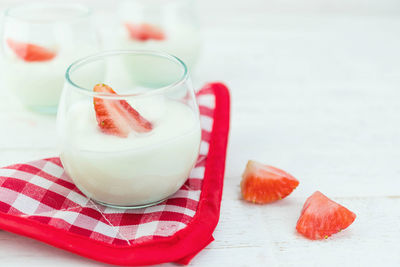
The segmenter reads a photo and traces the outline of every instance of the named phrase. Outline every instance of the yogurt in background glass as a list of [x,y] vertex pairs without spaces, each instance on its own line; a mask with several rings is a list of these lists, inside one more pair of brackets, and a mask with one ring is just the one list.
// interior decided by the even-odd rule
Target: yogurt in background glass
[[[156,204],[173,194],[184,184],[197,160],[201,137],[198,107],[187,69],[184,63],[175,57],[161,52],[143,51],[112,51],[98,54],[78,61],[69,67],[58,113],[58,132],[61,150],[61,160],[66,171],[80,190],[91,199],[104,205],[121,208],[139,208]],[[153,128],[147,132],[131,131],[127,137],[104,133],[101,128],[93,102],[100,100],[110,106],[125,101],[142,116],[151,123]],[[93,92],[94,85],[103,83],[111,86],[118,95],[113,94]],[[125,61],[139,62],[143,66],[134,70],[126,67]]]
[[1,39],[1,64],[2,76],[5,83],[6,89],[13,91],[25,106],[35,111],[55,114],[63,86],[65,70],[72,62],[84,56],[97,52],[100,44],[91,21],[91,10],[79,4],[62,3],[28,3],[7,9],[5,14]]
[[195,7],[195,2],[192,0],[127,0],[121,2],[118,7],[118,22],[116,30],[117,37],[113,45],[117,49],[135,49],[158,50],[169,53],[178,57],[192,70],[197,61],[201,48],[201,39],[200,30]]

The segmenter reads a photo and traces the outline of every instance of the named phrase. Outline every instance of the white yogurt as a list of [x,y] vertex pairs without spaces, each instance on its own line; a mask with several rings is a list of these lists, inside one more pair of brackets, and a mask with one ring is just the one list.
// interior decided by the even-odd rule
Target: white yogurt
[[65,121],[59,125],[60,129],[62,145],[61,159],[65,169],[79,189],[89,197],[97,201],[118,206],[132,206],[143,205],[163,200],[177,191],[185,182],[197,158],[201,139],[201,131],[197,114],[184,104],[171,100],[153,99],[149,102],[145,100],[131,104],[148,119],[154,123],[154,128],[149,134],[141,134],[131,133],[126,139],[102,133],[98,128],[92,103],[82,101],[75,104],[67,111]]

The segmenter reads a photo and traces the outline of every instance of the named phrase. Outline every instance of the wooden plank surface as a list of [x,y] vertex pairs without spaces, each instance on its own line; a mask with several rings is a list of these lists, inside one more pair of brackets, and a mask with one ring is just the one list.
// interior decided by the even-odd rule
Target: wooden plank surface
[[[400,2],[395,0],[307,1],[265,1],[261,0],[233,1],[223,0],[217,1],[203,0],[199,2],[204,32],[204,46],[202,58],[192,78],[197,88],[206,81],[221,80],[227,83],[232,93],[232,123],[220,222],[215,233],[215,241],[192,261],[193,266],[400,266],[400,125]],[[3,85],[0,90],[0,166],[58,154],[54,117],[37,115],[25,111]],[[295,233],[295,225],[305,198],[315,191],[319,190],[354,211],[358,217],[350,228],[324,241],[308,241]],[[285,169],[300,180],[300,186],[290,197],[272,205],[257,206],[241,202],[239,191],[240,176],[248,159],[255,159]],[[105,266],[31,240],[5,232],[0,232],[0,266]],[[91,5],[96,5],[98,22],[113,4],[109,1],[86,1]],[[0,9],[4,8],[13,1],[0,0]],[[107,25],[99,24],[106,33]]]

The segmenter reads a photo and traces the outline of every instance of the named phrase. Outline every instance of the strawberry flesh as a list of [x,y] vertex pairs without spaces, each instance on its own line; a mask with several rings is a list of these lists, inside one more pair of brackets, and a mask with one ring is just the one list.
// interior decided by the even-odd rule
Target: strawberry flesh
[[136,24],[129,23],[125,23],[125,27],[126,27],[129,33],[131,39],[144,42],[145,41],[152,40],[156,40],[160,41],[165,39],[165,35],[159,27],[149,24],[145,23],[136,25]]
[[[109,99],[94,97],[94,106],[98,125],[102,132],[107,134],[114,135],[121,137],[126,137],[133,131],[142,133],[151,131],[153,127],[152,123],[147,120],[143,117],[125,100]],[[97,84],[94,88],[94,92],[118,95],[111,87],[104,84]]]
[[264,204],[276,201],[286,197],[299,185],[299,181],[289,174],[277,168],[259,163],[255,161],[250,160],[247,165],[242,177],[241,187],[242,197],[247,201],[260,204]]
[[310,239],[315,240],[327,238],[333,234],[337,233],[351,225],[354,221],[356,217],[354,213],[341,205],[331,200],[320,192],[317,191],[307,199],[304,205],[297,223],[296,228],[297,231],[304,236]]
[[27,43],[16,41],[12,39],[7,39],[7,44],[12,51],[21,59],[28,62],[35,62],[48,61],[53,59],[56,55],[57,54],[53,51],[44,47],[38,45]]

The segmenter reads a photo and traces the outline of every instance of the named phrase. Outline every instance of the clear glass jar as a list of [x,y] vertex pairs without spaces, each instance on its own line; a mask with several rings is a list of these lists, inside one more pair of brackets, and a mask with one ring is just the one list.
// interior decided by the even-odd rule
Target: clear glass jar
[[97,52],[100,44],[99,39],[90,20],[91,12],[87,7],[78,4],[44,3],[28,3],[8,9],[5,14],[1,39],[1,68],[6,87],[15,93],[25,106],[33,110],[46,113],[55,113],[63,86],[65,69],[74,61],[84,56]]
[[[198,157],[201,135],[198,107],[187,69],[184,63],[175,57],[165,53],[148,51],[111,51],[94,55],[75,62],[68,69],[58,112],[57,124],[61,150],[61,160],[66,171],[80,190],[86,195],[98,203],[114,207],[127,208],[139,208],[157,204],[176,192],[185,182]],[[139,121],[146,121],[147,128],[139,130],[133,125]],[[116,92],[96,90],[110,87]]]
[[200,27],[197,18],[197,14],[194,0],[129,0],[122,1],[118,8],[119,21],[117,31],[118,36],[115,39],[114,47],[118,49],[141,49],[158,50],[166,52],[176,56],[185,62],[190,69],[194,66],[199,56],[201,45]]

